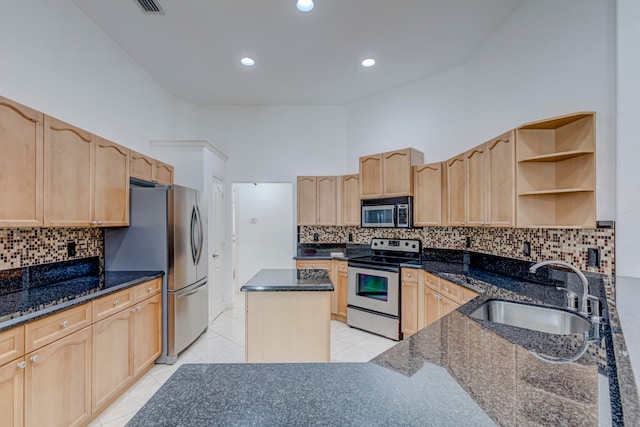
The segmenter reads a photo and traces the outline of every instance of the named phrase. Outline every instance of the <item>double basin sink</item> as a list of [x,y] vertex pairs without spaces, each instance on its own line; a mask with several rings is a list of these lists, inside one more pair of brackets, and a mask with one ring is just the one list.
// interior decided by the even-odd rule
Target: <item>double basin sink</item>
[[480,320],[484,320],[493,322],[552,334],[563,335],[572,335],[587,332],[591,327],[590,321],[574,313],[550,307],[541,306],[501,300],[488,300],[481,305],[470,314],[470,317]]

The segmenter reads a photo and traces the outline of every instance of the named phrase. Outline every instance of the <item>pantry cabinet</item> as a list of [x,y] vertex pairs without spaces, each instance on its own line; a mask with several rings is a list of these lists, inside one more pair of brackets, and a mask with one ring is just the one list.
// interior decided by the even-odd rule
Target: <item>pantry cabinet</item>
[[131,150],[130,167],[130,177],[149,182],[166,185],[170,185],[173,184],[174,167],[153,158]]
[[337,178],[334,176],[299,176],[297,179],[297,220],[298,225],[336,225],[337,221]]
[[0,227],[34,227],[43,225],[43,138],[44,114],[0,96],[0,145],[2,154],[0,158],[0,186],[3,200],[0,204]]
[[444,181],[442,177],[443,170],[441,162],[415,166],[413,168],[414,194],[414,214],[413,218],[415,226],[435,226],[442,225],[442,208],[443,210],[442,198]]
[[413,184],[412,166],[424,163],[424,157],[423,153],[412,148],[408,148],[379,154],[360,157],[359,161],[360,167],[360,194],[361,198],[370,198],[393,197],[409,196],[413,195]]

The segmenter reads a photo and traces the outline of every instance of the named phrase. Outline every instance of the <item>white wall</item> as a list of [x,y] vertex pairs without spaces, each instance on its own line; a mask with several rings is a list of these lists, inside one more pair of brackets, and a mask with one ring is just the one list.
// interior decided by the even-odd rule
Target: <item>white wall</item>
[[464,139],[465,68],[460,66],[378,95],[348,106],[347,111],[349,149],[348,154],[348,161],[354,172],[358,172],[358,160],[360,156],[402,148],[412,147],[424,152],[425,162],[440,161],[471,147]]
[[293,185],[288,183],[258,183],[257,185],[244,183],[246,184],[234,184],[233,188],[236,193],[236,226],[238,246],[238,286],[242,286],[258,271],[265,268],[292,268],[294,264],[293,258],[294,254],[292,243],[294,239],[292,226],[293,218],[291,207],[293,203]]
[[616,267],[618,275],[625,276],[640,277],[640,264],[637,257],[640,252],[640,173],[638,169],[638,160],[640,156],[640,144],[639,140],[640,130],[640,56],[639,52],[640,32],[640,3],[636,0],[617,0],[618,23],[617,94],[617,111],[618,115],[617,130],[617,218],[616,241]]
[[149,153],[148,141],[152,139],[173,139],[175,132],[174,98],[112,40],[107,36],[69,0],[3,0],[0,15],[0,57],[0,94],[14,100],[114,141],[147,154]]

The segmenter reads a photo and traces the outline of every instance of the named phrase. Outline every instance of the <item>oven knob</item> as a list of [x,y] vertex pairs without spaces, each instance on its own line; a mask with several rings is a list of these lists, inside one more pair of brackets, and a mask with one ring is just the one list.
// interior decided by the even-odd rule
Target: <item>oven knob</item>
[[409,242],[405,242],[405,246],[409,246]]
[[374,242],[374,246],[377,246],[379,244],[376,242]]
[[415,249],[416,248],[416,244],[413,244],[412,247],[413,248]]

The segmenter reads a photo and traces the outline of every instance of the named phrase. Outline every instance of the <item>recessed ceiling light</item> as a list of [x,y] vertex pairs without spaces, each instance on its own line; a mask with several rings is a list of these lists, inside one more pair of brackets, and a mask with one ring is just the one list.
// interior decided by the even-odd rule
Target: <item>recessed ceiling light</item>
[[367,58],[362,61],[362,66],[367,67],[372,67],[376,62],[375,60],[371,58]]
[[296,5],[299,10],[305,12],[311,11],[314,7],[314,4],[312,0],[298,0]]
[[254,65],[255,63],[255,62],[252,58],[248,57],[245,57],[240,60],[240,61],[242,64],[249,67]]

